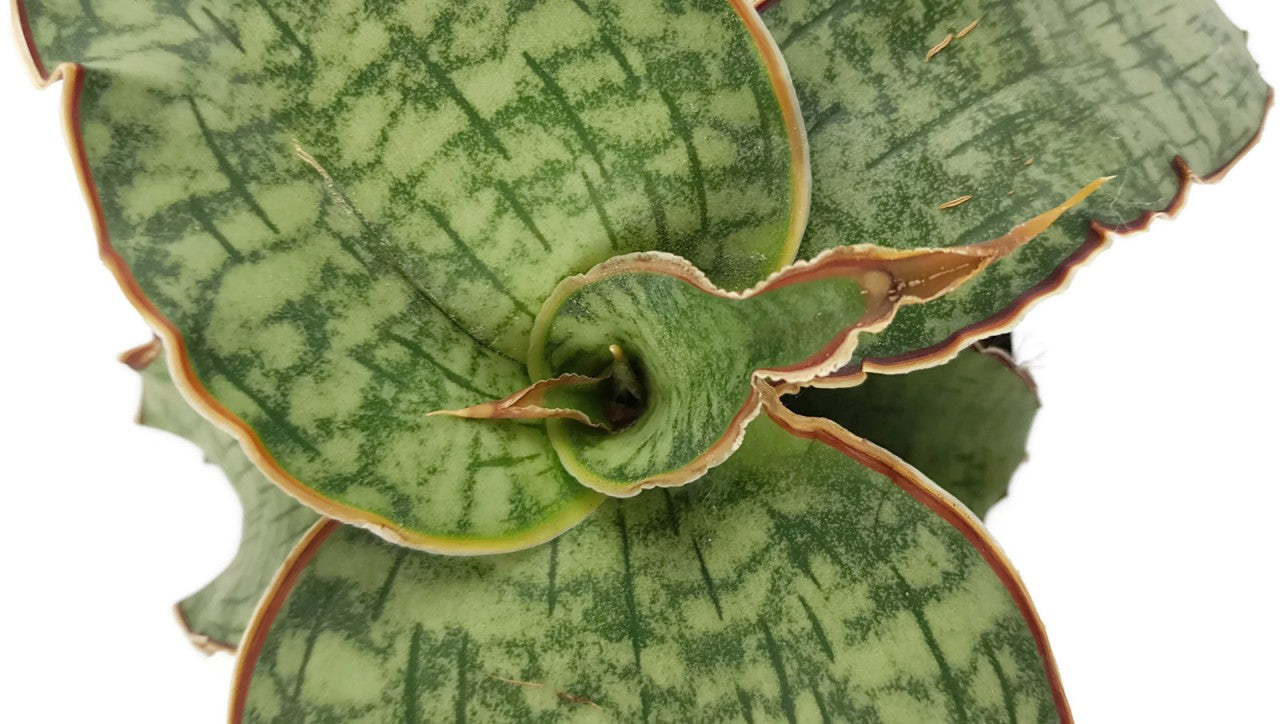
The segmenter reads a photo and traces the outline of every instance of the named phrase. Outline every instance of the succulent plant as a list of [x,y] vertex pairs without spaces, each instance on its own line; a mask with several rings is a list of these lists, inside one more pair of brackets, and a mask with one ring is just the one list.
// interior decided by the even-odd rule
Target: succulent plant
[[142,422],[189,438],[226,471],[244,506],[244,542],[231,566],[177,609],[196,645],[238,652],[232,721],[608,720],[973,721],[1071,720],[1048,640],[1020,577],[978,519],[1006,491],[1038,403],[1030,377],[1013,362],[1006,334],[1029,305],[1059,287],[1114,234],[1135,231],[1179,204],[1189,182],[1222,174],[1255,140],[1271,97],[1237,31],[1210,0],[1161,3],[791,0],[549,0],[545,2],[269,2],[265,0],[15,0],[15,16],[38,79],[64,81],[68,128],[106,263],[159,338],[123,356],[144,378]]

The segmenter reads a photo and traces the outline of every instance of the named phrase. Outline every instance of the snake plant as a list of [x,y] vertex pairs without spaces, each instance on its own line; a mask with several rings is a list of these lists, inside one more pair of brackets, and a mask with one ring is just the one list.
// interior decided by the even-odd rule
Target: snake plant
[[1044,629],[1018,574],[978,519],[1006,490],[1039,402],[1000,336],[1110,240],[1178,207],[1189,182],[1221,175],[1255,140],[1271,96],[1237,31],[1210,0],[1103,2],[1095,0],[777,0],[755,7],[746,0],[14,0],[21,40],[40,83],[62,80],[73,153],[96,223],[102,258],[159,337],[123,356],[143,376],[142,422],[189,438],[226,471],[244,506],[244,542],[230,567],[177,607],[192,640],[204,649],[237,652],[232,721],[1067,721],[1072,717]]

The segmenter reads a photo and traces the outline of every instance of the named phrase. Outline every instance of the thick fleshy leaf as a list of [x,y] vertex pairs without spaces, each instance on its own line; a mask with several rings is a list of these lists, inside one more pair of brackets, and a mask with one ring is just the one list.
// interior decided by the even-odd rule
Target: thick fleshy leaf
[[127,353],[122,360],[139,371],[143,382],[139,423],[176,434],[198,445],[210,463],[220,466],[230,480],[243,508],[241,543],[229,566],[205,587],[176,604],[178,616],[193,643],[204,651],[235,650],[254,610],[275,573],[302,536],[318,519],[317,515],[282,492],[251,463],[236,440],[199,415],[181,395],[161,357],[161,346],[158,340]]
[[[1245,38],[1210,0],[1128,0],[1124,3],[1077,0],[951,1],[781,0],[764,4],[761,14],[782,48],[800,96],[812,148],[813,183],[812,214],[800,256],[804,259],[833,246],[865,241],[895,247],[964,243],[989,237],[1022,217],[1028,204],[1059,198],[1083,180],[1113,173],[1118,179],[1039,240],[986,272],[981,279],[947,299],[904,311],[889,330],[865,340],[859,354],[880,367],[918,364],[921,357],[943,357],[1008,326],[1034,300],[1063,285],[1069,273],[1102,246],[1106,231],[1144,228],[1154,213],[1178,208],[1191,175],[1215,176],[1250,146],[1260,126],[1269,93],[1245,47]],[[929,61],[925,55],[950,35],[952,41]],[[948,210],[938,207],[967,195],[971,200]]]
[[530,384],[522,361],[536,309],[558,281],[621,252],[661,249],[692,258],[725,287],[747,287],[792,258],[807,211],[806,154],[785,69],[758,18],[744,2],[694,0],[676,8],[658,0],[567,0],[535,4],[449,0],[406,3],[21,0],[16,7],[39,68],[68,76],[72,137],[98,216],[105,257],[132,298],[163,333],[175,366],[206,412],[234,426],[269,476],[316,509],[413,545],[444,551],[508,550],[545,540],[581,519],[599,500],[563,473],[540,429],[483,429],[425,413],[479,403]]
[[788,407],[803,415],[829,418],[854,433],[893,452],[964,503],[977,516],[984,517],[992,505],[1005,496],[1013,473],[1025,458],[1027,438],[1040,401],[1026,371],[1019,368],[1000,348],[975,346],[965,350],[947,364],[902,375],[870,375],[860,386],[836,389],[808,388],[786,401]]
[[[729,456],[741,441],[744,427],[760,408],[754,380],[802,384],[837,370],[849,361],[861,333],[885,328],[900,307],[926,302],[953,291],[998,259],[1033,240],[1067,210],[1107,182],[1100,178],[1060,205],[1021,224],[999,238],[977,244],[939,249],[891,250],[873,246],[838,247],[810,262],[791,266],[751,290],[735,294],[716,289],[685,260],[651,253],[618,258],[560,284],[540,311],[530,351],[530,377],[547,381],[490,406],[454,412],[471,418],[488,414],[507,419],[526,397],[538,400],[528,416],[547,417],[547,431],[566,470],[585,486],[612,496],[627,497],[649,487],[671,487],[689,483]],[[562,412],[571,404],[562,394],[581,385],[556,383],[552,378],[576,374],[590,389],[598,385],[597,375],[615,365],[613,351],[624,350],[644,384],[638,419],[618,432],[602,424],[585,425]],[[606,407],[589,399],[591,409]],[[544,397],[562,395],[549,404]]]
[[699,485],[607,502],[595,515],[548,546],[501,556],[443,558],[399,549],[352,527],[321,526],[299,549],[268,596],[242,649],[232,721],[731,721],[1054,721],[1068,717],[1038,622],[1015,575],[967,511],[895,459],[827,422],[780,414],[753,422],[744,448]]

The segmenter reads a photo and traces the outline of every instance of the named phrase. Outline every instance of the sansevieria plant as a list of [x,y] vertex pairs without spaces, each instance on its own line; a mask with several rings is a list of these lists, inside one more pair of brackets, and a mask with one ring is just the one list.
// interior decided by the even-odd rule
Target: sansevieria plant
[[982,722],[1071,720],[1048,640],[1019,575],[979,522],[1017,468],[1038,402],[1032,380],[1013,360],[1007,333],[1029,305],[1058,288],[1114,234],[1132,232],[1179,206],[1189,182],[1221,175],[1255,140],[1271,96],[1237,31],[1210,0],[901,0],[523,0],[14,0],[21,41],[42,84],[63,80],[67,127],[106,263],[158,338],[123,355],[144,379],[141,422],[188,437],[225,470],[244,506],[244,542],[231,566],[177,609],[195,644],[237,654],[231,721],[785,721]]

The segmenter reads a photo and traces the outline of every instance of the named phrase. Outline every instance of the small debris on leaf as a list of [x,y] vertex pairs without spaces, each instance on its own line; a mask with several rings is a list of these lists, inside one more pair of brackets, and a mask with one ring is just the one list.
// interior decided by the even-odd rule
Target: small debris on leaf
[[564,701],[571,703],[589,706],[601,711],[603,711],[603,707],[584,696],[574,694],[564,691],[556,691],[557,697]]
[[952,209],[962,205],[973,199],[972,195],[964,195],[941,204],[938,208],[940,210]]
[[925,62],[928,62],[939,53],[950,45],[955,38],[955,34],[948,34],[943,40],[929,50],[925,57]]

